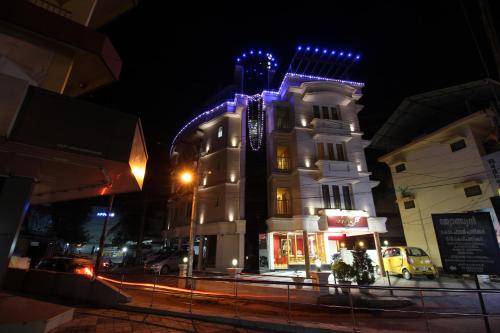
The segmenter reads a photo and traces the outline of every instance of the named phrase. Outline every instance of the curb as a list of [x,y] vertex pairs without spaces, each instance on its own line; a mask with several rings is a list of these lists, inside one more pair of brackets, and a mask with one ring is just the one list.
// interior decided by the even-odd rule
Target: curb
[[341,333],[352,332],[352,329],[347,328],[344,330],[325,328],[310,326],[298,326],[297,323],[284,324],[267,322],[238,318],[234,318],[187,313],[169,310],[156,309],[147,307],[135,306],[131,305],[118,304],[114,308],[127,311],[159,315],[173,316],[188,319],[192,319],[222,324],[229,324],[245,328],[256,329],[261,329],[269,332],[292,333]]

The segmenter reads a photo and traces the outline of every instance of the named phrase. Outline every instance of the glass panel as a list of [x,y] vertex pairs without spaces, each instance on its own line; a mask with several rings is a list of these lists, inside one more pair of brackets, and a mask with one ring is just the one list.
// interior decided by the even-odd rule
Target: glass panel
[[280,170],[290,170],[290,164],[289,151],[288,146],[282,145],[278,145],[277,148],[276,152],[277,156],[277,168]]
[[317,143],[318,156],[318,160],[324,160],[325,154],[324,150],[324,146],[323,143]]
[[335,185],[332,185],[332,191],[334,204],[334,208],[339,209],[341,209],[341,204],[340,191],[339,186]]
[[337,149],[337,157],[339,161],[346,161],[344,149],[343,144],[338,144],[336,145]]
[[327,146],[328,152],[328,156],[330,160],[334,160],[335,159],[334,152],[334,147],[332,143],[328,143]]
[[329,187],[328,185],[322,185],[321,188],[322,188],[323,204],[324,208],[331,208],[330,198]]
[[292,214],[291,213],[291,198],[290,193],[288,188],[277,188],[276,196],[277,194],[276,201],[277,199],[276,213],[280,215]]
[[347,210],[351,210],[353,209],[351,197],[350,191],[350,187],[348,186],[343,186],[343,193],[345,209]]
[[315,118],[319,118],[317,119],[321,118],[320,115],[320,109],[318,105],[314,105],[313,108],[313,117]]
[[323,106],[322,109],[322,113],[323,119],[330,119],[329,111],[328,107]]

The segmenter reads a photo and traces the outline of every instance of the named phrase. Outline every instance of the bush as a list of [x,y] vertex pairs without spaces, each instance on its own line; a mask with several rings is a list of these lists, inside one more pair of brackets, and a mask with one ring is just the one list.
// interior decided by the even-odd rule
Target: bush
[[358,285],[363,285],[374,284],[375,280],[373,272],[374,268],[373,269],[372,261],[369,257],[364,248],[356,246],[352,251],[353,257],[353,264],[354,276]]
[[337,280],[342,281],[348,281],[352,280],[355,276],[354,271],[352,266],[346,263],[342,260],[341,259],[336,261],[332,264],[332,270],[335,275]]

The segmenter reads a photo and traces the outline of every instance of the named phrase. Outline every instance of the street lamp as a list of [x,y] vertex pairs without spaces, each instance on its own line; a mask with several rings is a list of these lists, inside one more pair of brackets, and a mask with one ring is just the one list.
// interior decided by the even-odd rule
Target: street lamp
[[[186,170],[180,173],[180,178],[181,182],[187,185],[189,184],[193,184],[192,205],[191,210],[191,214],[189,226],[189,242],[188,247],[187,270],[187,277],[192,277],[193,266],[194,256],[194,228],[196,217],[197,194],[198,190],[198,182],[197,175],[198,171],[197,168],[195,172],[189,171],[191,170]],[[198,162],[197,167],[198,169]]]

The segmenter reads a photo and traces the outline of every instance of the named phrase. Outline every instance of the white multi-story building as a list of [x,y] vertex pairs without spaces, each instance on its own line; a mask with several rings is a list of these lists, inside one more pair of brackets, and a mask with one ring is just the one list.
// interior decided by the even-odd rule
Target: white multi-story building
[[498,197],[500,185],[500,156],[497,135],[497,113],[491,109],[486,109],[455,121],[433,132],[419,138],[379,158],[390,167],[406,240],[408,245],[424,249],[430,256],[435,265],[442,267],[437,241],[432,221],[432,214],[469,212],[473,211],[490,213],[497,236],[500,241],[500,229],[494,207],[499,204]]
[[[198,267],[222,269],[230,266],[234,257],[249,270],[284,269],[300,268],[319,259],[322,264],[329,264],[333,253],[339,251],[345,237],[374,233],[385,232],[385,218],[376,217],[371,188],[378,184],[369,178],[364,151],[369,142],[363,139],[357,115],[363,108],[357,102],[362,95],[363,83],[293,73],[289,72],[284,76],[278,91],[262,90],[251,95],[236,94],[233,99],[197,116],[178,133],[171,150],[171,158],[176,170],[191,166],[193,159],[198,160],[199,189],[196,216],[196,250],[203,247],[203,259]],[[170,202],[168,239],[181,246],[188,235],[188,224],[191,206],[189,193],[175,196]],[[175,185],[173,192],[179,192]]]

